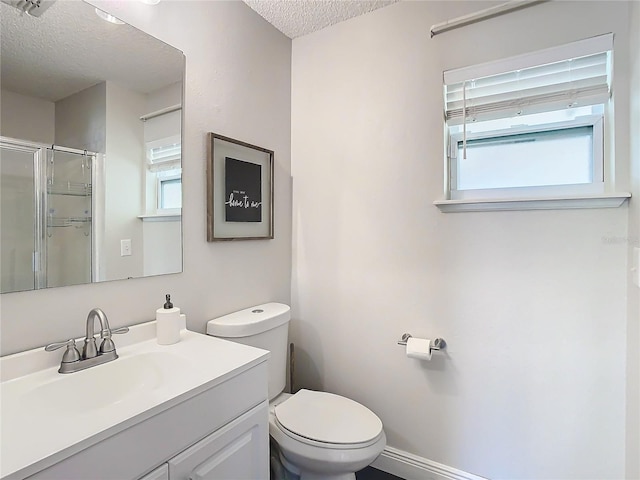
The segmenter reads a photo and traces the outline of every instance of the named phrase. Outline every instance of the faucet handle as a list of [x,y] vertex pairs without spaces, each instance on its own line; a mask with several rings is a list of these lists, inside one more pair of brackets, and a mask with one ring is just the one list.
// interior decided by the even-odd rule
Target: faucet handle
[[74,345],[75,347],[75,339],[69,339],[69,340],[62,342],[56,342],[45,346],[45,351],[51,352],[68,345]]
[[75,362],[80,360],[80,354],[76,346],[75,339],[70,339],[64,342],[58,342],[47,345],[45,348],[46,351],[50,352],[66,346],[67,348],[62,358],[62,363],[70,363]]
[[121,327],[114,329],[113,329],[109,332],[112,334],[123,334],[129,332],[129,327],[128,327],[124,326],[126,327]]
[[99,350],[101,354],[110,352],[115,351],[115,345],[112,339],[111,340],[111,335],[116,334],[120,334],[127,333],[130,329],[127,327],[118,327],[120,328],[113,329],[108,331],[108,335],[103,337]]

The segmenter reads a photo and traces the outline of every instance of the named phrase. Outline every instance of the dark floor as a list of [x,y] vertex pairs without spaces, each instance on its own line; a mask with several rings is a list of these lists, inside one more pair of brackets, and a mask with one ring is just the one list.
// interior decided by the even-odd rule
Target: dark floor
[[385,472],[376,469],[372,467],[366,467],[366,468],[356,473],[356,479],[359,480],[402,480],[401,478]]

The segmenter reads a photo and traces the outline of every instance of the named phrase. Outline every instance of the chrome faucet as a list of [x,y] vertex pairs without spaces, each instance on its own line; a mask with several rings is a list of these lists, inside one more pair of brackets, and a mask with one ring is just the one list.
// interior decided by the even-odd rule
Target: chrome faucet
[[[74,338],[64,342],[53,343],[45,347],[45,351],[52,351],[66,346],[67,348],[62,358],[59,373],[71,373],[114,360],[118,358],[114,343],[111,337],[114,334],[125,333],[129,331],[129,327],[123,327],[112,330],[109,326],[108,320],[106,314],[99,308],[94,308],[89,313],[86,323],[86,335],[81,355],[77,349]],[[95,335],[95,323],[96,317],[100,324],[100,336],[102,341],[98,350]]]
[[96,346],[95,331],[95,319],[97,318],[100,324],[100,333],[103,340],[100,347],[100,353],[108,353],[116,350],[111,337],[111,333],[107,317],[100,308],[94,308],[89,312],[86,323],[86,335],[82,353],[82,357],[84,360],[98,356],[98,351]]

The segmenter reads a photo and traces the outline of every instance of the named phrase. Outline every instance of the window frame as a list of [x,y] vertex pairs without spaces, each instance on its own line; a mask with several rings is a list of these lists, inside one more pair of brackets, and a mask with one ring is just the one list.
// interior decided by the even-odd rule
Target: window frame
[[182,174],[167,175],[165,176],[156,174],[157,178],[156,185],[156,211],[161,214],[177,214],[181,212],[181,208],[163,208],[163,197],[164,193],[162,187],[163,183],[167,182],[172,183],[179,180],[181,187],[181,194],[182,192]]
[[[444,213],[470,211],[560,209],[575,208],[612,208],[621,206],[632,194],[616,190],[614,147],[615,143],[614,120],[614,59],[615,53],[613,32],[599,35],[548,48],[488,62],[445,70],[443,74],[443,117],[442,146],[444,198],[432,202]],[[602,178],[599,170],[595,172],[594,182],[588,184],[494,188],[483,190],[452,190],[451,163],[451,128],[457,125],[463,125],[463,135],[469,139],[499,135],[499,130],[475,134],[467,131],[468,125],[476,121],[515,117],[560,110],[565,107],[582,107],[590,105],[604,105],[601,128],[594,128],[594,142],[601,139],[595,135],[602,133],[601,146],[594,149],[594,166],[602,169]],[[568,61],[566,72],[571,73],[571,61],[584,56],[592,56],[606,52],[606,76],[594,69],[591,73],[583,71],[586,76],[577,78],[594,80],[567,89],[567,81],[546,84],[541,75],[540,90],[525,88],[520,96],[509,94],[518,90],[505,90],[506,98],[498,97],[491,99],[485,95],[467,94],[466,85],[473,89],[477,80]],[[543,131],[548,126],[555,130],[556,125],[551,123],[537,125],[533,130]],[[458,90],[461,83],[461,99],[448,95]],[[601,161],[596,161],[595,154],[602,155]],[[578,117],[569,122],[577,126]],[[508,129],[510,134],[516,133],[514,129]],[[540,74],[544,76],[544,69],[539,69]],[[462,100],[462,107],[455,105]]]
[[[162,183],[168,181],[182,180],[182,144],[180,135],[173,135],[167,137],[145,142],[145,182],[146,186],[145,203],[146,216],[177,216],[181,215],[181,208],[162,208]],[[153,162],[151,156],[151,151],[156,148],[168,145],[179,145],[178,152]],[[184,197],[182,192],[181,199],[181,204]],[[177,173],[166,174],[173,171]]]
[[605,188],[604,139],[604,115],[580,116],[573,120],[535,125],[522,125],[506,129],[467,133],[466,140],[490,139],[530,133],[541,133],[588,126],[592,126],[592,182],[583,184],[547,185],[516,187],[502,187],[483,189],[458,189],[456,184],[458,165],[457,153],[459,144],[463,142],[463,133],[448,133],[447,158],[447,190],[451,200],[530,197],[534,198],[562,194],[566,195],[595,194],[604,193]]

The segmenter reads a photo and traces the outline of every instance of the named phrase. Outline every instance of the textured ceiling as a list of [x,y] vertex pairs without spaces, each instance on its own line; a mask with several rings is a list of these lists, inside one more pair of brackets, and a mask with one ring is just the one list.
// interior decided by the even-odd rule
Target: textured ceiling
[[1,82],[2,88],[25,95],[55,101],[106,80],[112,81],[137,92],[146,93],[182,80],[183,58],[181,52],[150,36],[128,25],[115,25],[104,21],[97,16],[93,7],[83,2],[58,0],[38,18],[31,17],[4,3],[0,3],[0,14]]
[[[55,101],[106,80],[112,81],[140,93],[147,93],[182,79],[183,62],[181,53],[165,44],[127,25],[113,25],[97,17],[92,6],[78,1],[58,0],[39,18],[22,15],[17,9],[0,2],[1,88],[25,95]],[[243,0],[255,11],[290,38],[298,37],[394,3],[399,0]]]
[[289,38],[294,38],[308,34],[326,27],[389,5],[397,2],[399,0],[370,0],[366,1],[346,0],[244,0],[244,2]]

